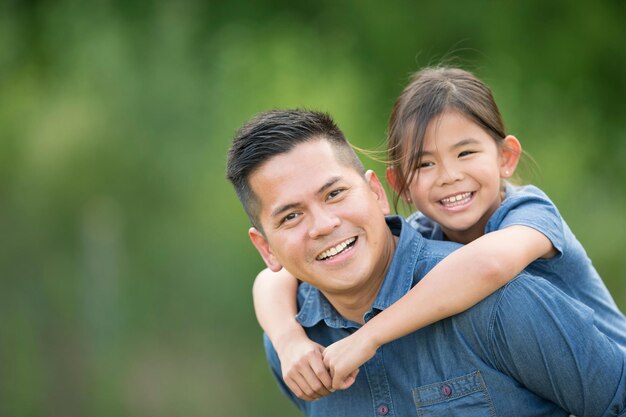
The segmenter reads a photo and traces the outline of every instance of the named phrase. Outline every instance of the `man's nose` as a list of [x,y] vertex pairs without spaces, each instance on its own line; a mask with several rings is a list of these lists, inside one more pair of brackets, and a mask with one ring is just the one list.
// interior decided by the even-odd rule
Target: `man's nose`
[[325,208],[321,208],[311,212],[311,223],[309,233],[310,238],[315,239],[327,235],[340,225],[341,221],[339,217],[332,211]]

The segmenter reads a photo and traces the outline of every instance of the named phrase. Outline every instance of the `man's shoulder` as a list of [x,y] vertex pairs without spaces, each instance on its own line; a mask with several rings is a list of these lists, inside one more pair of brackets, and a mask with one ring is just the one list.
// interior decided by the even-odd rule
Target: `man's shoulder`
[[545,279],[523,271],[504,286],[493,293],[480,302],[456,317],[474,331],[478,331],[484,336],[492,337],[495,323],[499,321],[501,325],[515,326],[519,329],[531,326],[544,315],[556,309],[561,310],[559,303],[573,303],[577,306],[579,305],[586,309],[581,303],[569,297]]
[[414,229],[422,236],[428,239],[436,239],[435,235],[437,227],[436,228],[437,224],[427,217],[417,210],[406,218],[407,223]]
[[440,259],[448,255],[455,250],[463,246],[462,244],[455,242],[443,240],[438,240],[424,239],[425,242],[422,249],[422,255],[425,255]]
[[495,369],[499,369],[498,354],[501,350],[518,348],[528,334],[540,334],[541,325],[537,321],[541,321],[549,312],[550,306],[545,305],[543,298],[551,299],[559,291],[544,279],[522,272],[507,284],[470,308],[433,325],[453,328],[464,342],[466,347],[480,357],[486,363]]
[[388,225],[395,236],[399,236],[393,259],[387,274],[406,273],[408,267],[415,265],[415,270],[411,271],[418,280],[429,270],[446,256],[462,245],[446,241],[437,241],[426,238],[413,227],[412,227],[408,221],[398,216],[387,216]]
[[[418,256],[432,256],[438,258],[442,258],[448,255],[453,251],[462,246],[461,244],[454,242],[443,240],[442,237],[438,238],[435,235],[442,233],[440,227],[435,223],[418,212],[414,213],[405,220],[395,215],[394,220],[396,224],[401,224],[401,230],[405,238],[401,240],[404,244],[417,244],[421,247]],[[407,250],[401,244],[396,250]]]
[[459,320],[473,331],[481,333],[483,337],[487,337],[495,344],[505,333],[509,337],[513,334],[523,335],[527,332],[539,329],[546,320],[553,320],[559,317],[563,318],[576,316],[583,317],[593,317],[593,311],[582,303],[568,296],[544,278],[522,271],[514,279],[479,303],[458,316]]

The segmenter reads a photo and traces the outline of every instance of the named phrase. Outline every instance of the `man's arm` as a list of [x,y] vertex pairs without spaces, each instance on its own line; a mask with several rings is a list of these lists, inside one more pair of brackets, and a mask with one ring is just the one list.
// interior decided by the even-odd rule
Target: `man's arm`
[[509,283],[500,293],[489,324],[490,355],[498,369],[514,378],[531,391],[579,417],[626,416],[626,352],[595,327],[592,309],[569,297],[543,279],[524,276]]

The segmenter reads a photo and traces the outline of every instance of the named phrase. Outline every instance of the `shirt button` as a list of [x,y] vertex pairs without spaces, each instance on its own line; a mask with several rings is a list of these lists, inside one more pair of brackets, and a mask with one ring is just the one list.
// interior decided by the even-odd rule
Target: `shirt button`
[[446,384],[441,387],[441,394],[447,397],[451,395],[452,393],[452,388],[448,385]]
[[388,414],[389,413],[389,409],[387,405],[383,404],[377,407],[377,414],[381,416],[384,416]]

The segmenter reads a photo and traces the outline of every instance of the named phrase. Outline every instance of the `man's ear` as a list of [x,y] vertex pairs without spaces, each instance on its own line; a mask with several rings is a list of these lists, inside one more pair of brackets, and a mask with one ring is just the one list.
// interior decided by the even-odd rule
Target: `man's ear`
[[282,265],[278,261],[274,255],[266,239],[260,231],[253,227],[251,227],[248,232],[250,238],[253,244],[262,257],[267,266],[271,271],[276,272],[282,269]]
[[501,149],[500,160],[500,176],[503,178],[508,178],[512,176],[517,166],[521,156],[522,150],[521,144],[515,136],[509,135],[504,138]]
[[387,198],[386,193],[382,184],[376,175],[374,171],[369,170],[365,173],[365,177],[370,187],[374,193],[377,197],[378,203],[380,208],[384,215],[389,215],[391,211]]

